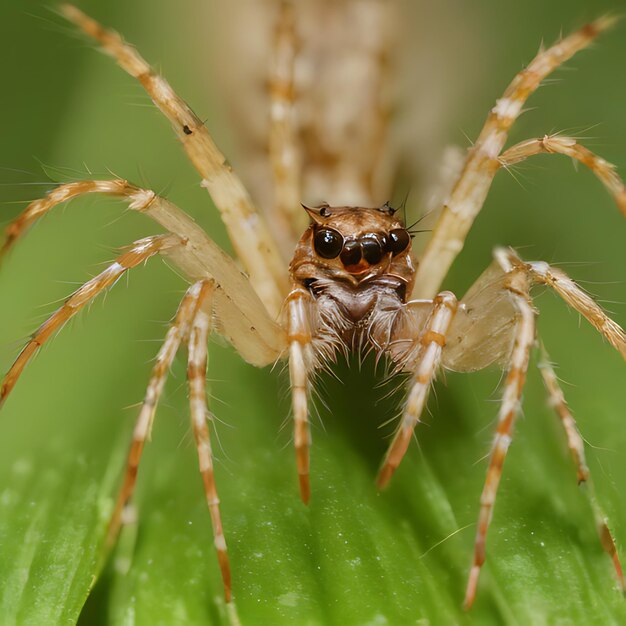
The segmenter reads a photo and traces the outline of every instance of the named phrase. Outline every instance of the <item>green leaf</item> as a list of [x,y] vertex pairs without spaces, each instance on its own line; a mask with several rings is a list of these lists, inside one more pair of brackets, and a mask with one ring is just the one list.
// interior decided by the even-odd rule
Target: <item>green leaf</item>
[[[437,384],[416,440],[387,492],[377,494],[373,481],[393,426],[378,428],[395,414],[399,397],[388,398],[371,363],[337,366],[337,379],[324,378],[313,433],[311,506],[305,507],[298,498],[285,372],[256,370],[240,361],[230,348],[213,343],[209,364],[218,483],[232,564],[237,613],[242,624],[625,624],[626,603],[617,591],[610,561],[601,549],[583,487],[579,488],[559,423],[548,407],[538,375],[531,370],[521,419],[506,464],[487,545],[487,559],[474,609],[467,615],[461,608],[499,394],[497,370],[468,375],[449,374]],[[137,498],[138,524],[127,527],[97,582],[105,525],[153,358],[186,285],[159,260],[136,271],[70,326],[31,364],[0,415],[0,623],[90,625],[225,624],[234,619],[225,609],[187,409],[183,355],[177,360],[141,466]],[[107,59],[28,18],[23,8],[1,7],[3,59],[20,58],[6,70],[11,96],[2,106],[7,126],[0,165],[34,172],[32,176],[0,173],[4,183],[44,181],[32,153],[49,165],[107,176],[106,168],[159,190],[170,184],[169,196],[224,244],[224,230],[165,123],[151,109],[127,106],[141,91]],[[547,156],[523,171],[525,189],[502,174],[446,286],[461,294],[488,264],[494,244],[512,244],[527,258],[566,261],[600,261],[599,265],[565,267],[603,300],[624,301],[625,225],[603,190],[588,172],[574,173],[566,160]],[[49,216],[23,240],[0,270],[0,368],[5,372],[24,337],[65,295],[113,256],[111,250],[155,231],[153,225],[108,200],[80,201]],[[626,431],[623,427],[624,364],[598,336],[550,294],[539,294],[540,332],[550,352],[584,436],[597,491],[621,549],[626,535]],[[531,103],[539,110],[522,118],[513,141],[555,129],[604,122],[593,134],[610,138],[610,145],[593,148],[626,170],[625,85],[615,79],[626,42],[620,29],[578,59],[559,86],[543,89]],[[509,6],[507,23],[487,14],[488,2],[475,18],[493,56],[460,118],[450,121],[451,141],[464,143],[458,125],[474,135],[486,112],[523,60],[531,57],[541,37],[551,40],[563,24],[572,26],[585,4],[560,0],[547,6],[537,1]],[[185,47],[192,34],[201,39],[203,22],[188,19],[198,7],[190,0],[181,8],[157,8],[142,0],[131,7],[119,1],[90,7],[101,19],[118,27],[156,62],[217,133],[228,123],[204,108],[206,84],[202,51]],[[40,196],[45,187],[1,187],[4,202]],[[624,303],[607,305],[624,326]],[[19,207],[4,203],[3,216],[15,215]]]

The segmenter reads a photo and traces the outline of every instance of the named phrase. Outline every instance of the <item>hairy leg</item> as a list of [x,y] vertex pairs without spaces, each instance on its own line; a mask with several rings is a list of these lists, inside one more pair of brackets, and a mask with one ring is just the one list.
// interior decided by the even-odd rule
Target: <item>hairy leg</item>
[[531,156],[542,153],[553,154],[561,154],[575,159],[590,169],[605,186],[614,199],[622,214],[626,217],[626,188],[622,180],[615,170],[615,166],[595,154],[585,147],[579,144],[574,138],[555,135],[549,136],[547,135],[541,138],[530,139],[519,143],[506,150],[499,159],[501,166],[507,168],[526,159]]
[[207,346],[211,329],[213,282],[203,281],[198,297],[197,305],[191,328],[189,340],[188,376],[191,416],[192,424],[198,453],[199,465],[212,524],[214,543],[216,549],[224,587],[225,600],[228,604],[232,601],[231,575],[226,543],[223,530],[219,505],[219,499],[215,482],[211,444],[207,420],[212,418],[208,412],[205,386],[206,382],[208,355]]
[[0,251],[0,256],[14,244],[36,220],[61,203],[91,193],[101,193],[120,198],[128,202],[129,208],[140,212],[150,217],[170,232],[178,236],[186,244],[168,250],[168,255],[192,282],[211,277],[217,282],[216,307],[221,317],[223,333],[247,361],[260,366],[274,362],[285,348],[285,339],[283,330],[273,319],[253,289],[248,278],[243,275],[233,260],[183,211],[171,202],[157,195],[153,191],[139,188],[123,180],[104,180],[79,181],[59,186],[44,197],[31,203],[7,228],[4,246]]
[[474,602],[479,575],[485,559],[485,551],[486,537],[492,515],[503,466],[512,437],[514,424],[519,411],[520,403],[528,366],[530,349],[535,341],[535,314],[528,293],[529,283],[525,273],[505,266],[503,270],[508,274],[505,286],[519,315],[515,328],[514,341],[503,397],[499,413],[496,434],[492,447],[485,483],[480,501],[481,505],[477,527],[473,560],[465,596],[464,607],[468,610]]
[[544,262],[523,262],[512,249],[497,249],[495,253],[502,261],[510,263],[512,267],[525,271],[532,282],[536,284],[543,284],[553,289],[560,297],[589,321],[626,360],[626,333],[615,321],[608,317],[602,308],[570,278],[563,271]]
[[174,320],[157,355],[146,392],[133,432],[133,438],[128,455],[125,474],[109,524],[106,543],[108,547],[112,546],[116,539],[121,524],[122,514],[134,491],[140,461],[145,442],[149,438],[157,406],[167,378],[172,362],[181,343],[189,334],[189,328],[196,310],[198,298],[201,291],[202,283],[198,282],[191,286],[187,291],[181,302]]
[[454,187],[448,203],[441,213],[418,267],[412,298],[429,298],[437,292],[452,263],[461,250],[468,232],[482,207],[494,177],[500,167],[499,157],[511,127],[522,111],[525,102],[547,76],[579,51],[589,46],[596,37],[614,23],[616,19],[603,17],[564,38],[548,49],[542,49],[528,66],[517,74],[489,114],[478,139],[469,152],[462,172]]
[[25,367],[41,346],[53,336],[59,329],[98,295],[111,286],[127,271],[159,253],[164,253],[173,248],[181,245],[180,239],[173,235],[164,235],[145,238],[135,242],[131,247],[106,269],[95,277],[87,282],[70,296],[64,303],[47,321],[42,324],[22,350],[0,385],[0,407],[15,385]]
[[[456,316],[450,329],[442,360],[443,366],[456,371],[474,371],[495,363],[510,362],[502,406],[499,415],[497,436],[493,447],[485,486],[481,499],[481,509],[477,532],[474,557],[466,594],[465,604],[468,608],[474,600],[479,574],[485,558],[485,541],[505,456],[509,445],[528,362],[528,351],[533,342],[534,332],[534,314],[528,294],[529,288],[534,284],[544,284],[550,286],[571,306],[585,317],[626,359],[626,333],[579,287],[561,271],[540,262],[524,263],[513,250],[500,248],[494,252],[495,261],[481,276],[462,299]],[[604,532],[603,544],[610,555],[610,533]],[[579,467],[582,476],[585,472],[583,463]],[[582,452],[582,445],[571,449]]]
[[459,308],[449,333],[443,356],[442,363],[445,368],[464,372],[477,371],[495,363],[505,367],[511,353],[513,330],[520,314],[512,304],[506,288],[507,277],[502,267],[512,267],[525,273],[531,284],[542,284],[551,288],[567,303],[590,322],[626,360],[626,333],[615,321],[610,318],[598,304],[561,270],[553,267],[544,262],[523,262],[513,249],[497,248],[494,253],[496,259],[478,279],[461,300]]
[[287,290],[287,273],[273,237],[263,219],[254,206],[245,188],[213,141],[203,123],[189,107],[172,89],[165,79],[156,74],[134,48],[126,43],[117,32],[106,29],[72,5],[65,4],[61,6],[63,14],[89,36],[93,38],[113,57],[124,70],[139,81],[157,106],[171,123],[189,158],[202,177],[202,185],[207,189],[220,212],[236,252],[251,278],[251,282],[272,315],[277,317]]
[[[457,310],[457,300],[451,292],[443,292],[434,299],[429,317],[420,329],[421,330],[408,355],[404,357],[405,366],[413,375],[410,383],[408,396],[399,427],[386,455],[377,480],[378,487],[382,489],[386,486],[407,451],[415,427],[419,421],[431,386],[440,364],[448,330]],[[417,329],[412,328],[413,336]]]
[[[37,220],[41,218],[58,205],[82,196],[97,193],[119,198],[127,202],[130,209],[138,211],[151,216],[167,212],[173,205],[150,190],[139,188],[122,179],[110,180],[84,180],[59,185],[43,197],[32,202],[5,228],[5,239],[0,250],[0,259],[6,254]],[[179,230],[178,234],[183,238],[189,235]],[[157,222],[167,226],[162,219],[155,218]]]
[[71,183],[58,186],[43,197],[32,202],[5,228],[5,237],[0,250],[0,259],[2,259],[15,244],[23,236],[33,223],[57,205],[82,195],[97,192],[127,199],[131,208],[136,204],[131,192],[127,190],[125,181],[116,180],[114,181],[82,181],[78,183]]
[[311,442],[309,419],[308,400],[310,389],[310,378],[316,366],[316,360],[312,345],[313,336],[312,319],[313,315],[311,310],[314,305],[311,295],[306,289],[297,287],[289,295],[286,302],[287,330],[289,350],[289,368],[294,426],[294,440],[301,498],[304,503],[308,504],[310,497],[310,483],[309,479],[310,465],[310,455],[309,451]]
[[576,466],[579,485],[586,482],[585,494],[589,500],[594,516],[597,530],[602,547],[611,559],[614,567],[619,586],[622,592],[626,591],[626,582],[614,539],[608,524],[607,519],[596,498],[588,467],[586,463],[584,449],[584,442],[566,400],[546,351],[542,345],[542,356],[539,367],[548,395],[549,404],[553,407],[564,428],[569,448]]

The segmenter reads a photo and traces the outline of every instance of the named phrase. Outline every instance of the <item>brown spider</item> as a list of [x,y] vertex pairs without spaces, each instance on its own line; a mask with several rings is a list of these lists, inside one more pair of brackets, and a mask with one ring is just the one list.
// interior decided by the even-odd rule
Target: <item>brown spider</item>
[[[387,115],[377,99],[377,77],[382,77],[388,40],[379,35],[360,48],[348,35],[344,41],[325,40],[339,59],[356,58],[367,66],[367,81],[355,75],[348,86],[367,103],[359,140],[335,119],[335,144],[324,146],[314,130],[329,123],[337,113],[331,109],[298,114],[296,92],[323,88],[300,79],[293,63],[300,57],[313,63],[320,51],[315,42],[297,38],[294,6],[284,1],[276,31],[271,87],[270,155],[275,189],[272,218],[282,229],[279,242],[255,208],[243,184],[228,165],[199,118],[117,33],[105,29],[72,5],[62,6],[64,15],[95,40],[142,86],[169,121],[219,210],[245,274],[183,211],[159,195],[118,179],[65,183],[32,204],[8,227],[3,253],[11,247],[33,222],[60,203],[88,193],[101,193],[126,199],[130,208],[145,214],[163,226],[168,233],[137,241],[104,271],[77,290],[33,335],[1,383],[0,403],[5,401],[31,357],[61,326],[129,269],[158,254],[168,257],[192,282],[160,349],[134,431],[124,479],[109,526],[108,543],[114,542],[134,489],[141,455],[172,360],[181,343],[188,345],[188,378],[192,421],[227,603],[232,600],[231,575],[216,486],[207,418],[205,388],[208,338],[212,330],[224,336],[247,362],[262,367],[287,358],[291,383],[297,469],[302,500],[309,501],[309,397],[314,374],[340,352],[371,350],[390,359],[397,371],[410,372],[409,390],[400,424],[379,472],[378,486],[385,487],[407,450],[438,370],[474,371],[498,363],[508,371],[481,502],[474,553],[464,605],[472,606],[485,553],[485,540],[528,369],[530,349],[536,341],[535,315],[529,288],[538,283],[550,287],[586,319],[626,358],[626,333],[562,271],[542,262],[524,262],[512,249],[496,248],[493,262],[461,299],[439,288],[460,250],[498,171],[541,152],[567,155],[583,163],[601,180],[626,216],[626,189],[611,165],[569,137],[549,136],[525,141],[503,151],[509,130],[542,80],[612,24],[612,18],[601,18],[545,49],[514,79],[490,112],[454,183],[441,198],[442,209],[419,265],[413,257],[410,233],[388,204],[380,206],[376,198],[388,190],[388,179],[376,177],[385,141]],[[540,367],[550,399],[562,422],[581,482],[589,479],[582,440],[547,357]],[[612,535],[596,503],[592,500],[602,544],[612,559],[621,588],[626,586]],[[389,11],[385,2],[371,1],[354,14],[367,23],[382,22]],[[314,188],[334,203],[301,209],[300,199]],[[287,272],[284,253],[300,236]]]

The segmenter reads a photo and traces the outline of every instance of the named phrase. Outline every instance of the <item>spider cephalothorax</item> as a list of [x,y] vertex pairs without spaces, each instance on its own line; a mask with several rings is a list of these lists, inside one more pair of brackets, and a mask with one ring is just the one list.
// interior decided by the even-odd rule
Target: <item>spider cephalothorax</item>
[[348,325],[362,324],[371,315],[375,308],[395,308],[406,301],[407,295],[411,293],[415,272],[415,265],[410,245],[411,238],[403,223],[386,210],[357,207],[330,207],[325,205],[318,208],[305,208],[313,221],[299,241],[290,266],[290,273],[293,281],[309,290],[318,301],[321,297],[329,306],[340,308],[339,314]]
[[[409,232],[387,204],[375,209],[325,205],[307,210],[312,222],[296,244],[292,235],[302,233],[302,211],[297,207],[301,190],[321,181],[335,196],[335,203],[351,202],[374,205],[375,170],[387,136],[388,110],[378,98],[392,39],[372,36],[370,25],[382,25],[390,10],[390,1],[314,3],[323,18],[341,17],[332,56],[325,55],[315,46],[299,45],[295,17],[302,3],[281,2],[270,85],[270,154],[275,192],[276,232],[270,230],[238,177],[217,148],[204,124],[164,80],[117,33],[107,30],[73,6],[63,6],[63,14],[101,44],[131,76],[137,78],[169,121],[221,213],[240,263],[230,257],[187,215],[168,200],[121,180],[87,180],[64,184],[30,205],[9,227],[2,252],[12,246],[32,223],[56,205],[85,194],[100,193],[124,199],[131,208],[158,222],[167,233],[137,241],[109,267],[77,290],[33,335],[0,385],[0,404],[5,401],[31,357],[62,326],[127,271],[156,255],[166,256],[191,282],[159,353],[136,424],[124,478],[109,525],[109,543],[115,539],[135,486],[139,462],[172,359],[181,343],[189,346],[188,377],[192,422],[227,602],[231,601],[231,575],[214,474],[206,405],[207,341],[212,330],[223,335],[246,361],[260,367],[288,359],[297,467],[302,501],[309,501],[309,403],[311,382],[321,367],[338,353],[367,347],[385,355],[410,375],[400,423],[381,467],[378,483],[383,488],[403,460],[438,370],[474,371],[495,363],[508,370],[480,506],[473,560],[465,596],[466,608],[474,601],[502,468],[511,440],[536,334],[531,288],[535,284],[547,285],[582,315],[626,358],[626,333],[567,274],[543,262],[524,262],[512,249],[496,248],[493,261],[460,300],[440,287],[480,210],[497,170],[541,153],[568,155],[589,167],[603,183],[626,215],[626,189],[611,165],[569,137],[549,136],[527,140],[503,151],[509,131],[530,96],[552,72],[614,22],[603,17],[540,52],[497,101],[453,182],[437,200],[441,210],[418,267],[413,258]],[[580,480],[588,480],[583,443],[548,359],[540,369],[551,400],[566,431]],[[298,107],[296,60],[298,54],[317,98],[340,107]],[[626,585],[608,524],[592,499],[603,546],[611,557],[622,589]],[[332,128],[332,140],[318,161],[297,158],[302,152],[315,152],[311,129]],[[285,249],[296,251],[287,272]],[[361,68],[336,80],[344,67]],[[338,97],[337,89],[349,91],[348,97]],[[317,72],[336,78],[326,82]],[[363,101],[371,104],[364,118]],[[314,42],[320,29],[311,28]]]

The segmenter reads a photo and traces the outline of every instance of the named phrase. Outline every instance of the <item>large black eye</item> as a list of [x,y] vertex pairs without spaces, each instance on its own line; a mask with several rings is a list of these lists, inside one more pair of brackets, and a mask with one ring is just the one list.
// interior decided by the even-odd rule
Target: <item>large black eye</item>
[[320,257],[328,259],[332,259],[337,257],[341,251],[343,246],[343,238],[340,233],[335,230],[327,228],[318,229],[314,236],[314,246],[315,250]]
[[393,256],[394,256],[404,251],[409,246],[411,239],[409,233],[404,229],[395,229],[389,232],[387,251],[392,252]]
[[376,264],[380,262],[383,253],[381,245],[377,239],[372,237],[361,238],[361,246],[363,257],[369,264]]
[[353,240],[346,242],[341,253],[341,260],[344,266],[352,266],[356,265],[360,262],[361,258],[361,245],[356,241]]

